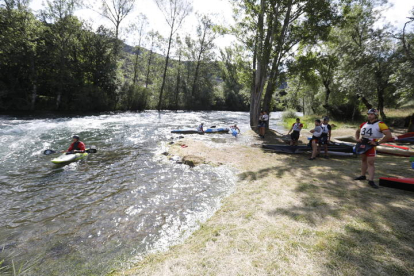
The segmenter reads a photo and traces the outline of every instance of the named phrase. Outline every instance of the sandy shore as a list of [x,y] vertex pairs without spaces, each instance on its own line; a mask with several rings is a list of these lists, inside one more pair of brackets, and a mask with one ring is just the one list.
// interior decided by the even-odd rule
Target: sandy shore
[[[360,161],[354,157],[334,157],[309,161],[309,154],[293,155],[280,154],[264,151],[261,147],[262,141],[252,132],[242,134],[251,137],[250,143],[222,145],[214,148],[204,141],[193,140],[189,136],[172,144],[169,153],[197,163],[205,163],[217,166],[226,165],[235,168],[238,173],[238,181],[235,193],[224,199],[221,209],[182,244],[173,247],[168,251],[150,255],[132,267],[112,273],[115,275],[414,275],[414,236],[412,232],[414,225],[414,193],[387,188],[371,189],[365,181],[352,181],[354,177],[359,175]],[[381,176],[414,177],[408,158],[380,155],[377,160],[377,179]],[[266,137],[265,143],[284,143],[288,142],[279,133],[271,132]],[[334,130],[334,136],[354,135],[354,128]],[[308,133],[304,132],[302,138],[305,143]]]

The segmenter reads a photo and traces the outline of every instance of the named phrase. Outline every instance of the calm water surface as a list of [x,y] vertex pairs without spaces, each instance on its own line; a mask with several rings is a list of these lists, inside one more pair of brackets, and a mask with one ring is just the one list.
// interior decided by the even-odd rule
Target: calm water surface
[[[218,209],[222,198],[229,194],[235,186],[235,172],[226,166],[214,167],[203,165],[193,168],[170,161],[162,155],[168,143],[179,137],[170,133],[171,129],[196,127],[202,121],[207,126],[213,125],[225,127],[237,122],[243,131],[248,129],[249,113],[241,112],[144,112],[58,118],[25,118],[0,115],[0,248],[0,261],[4,259],[7,265],[13,262],[30,268],[30,275],[103,275],[118,264],[155,250],[163,250],[183,240]],[[49,148],[57,150],[66,149],[73,134],[79,134],[87,146],[96,145],[98,153],[89,155],[88,159],[66,165],[55,165],[50,162],[51,156],[42,155],[42,151]],[[191,135],[196,139],[207,140],[212,146],[230,143],[250,143],[252,138],[240,136],[236,139],[230,135],[214,134],[210,135]],[[276,122],[280,114],[272,113],[272,124]]]

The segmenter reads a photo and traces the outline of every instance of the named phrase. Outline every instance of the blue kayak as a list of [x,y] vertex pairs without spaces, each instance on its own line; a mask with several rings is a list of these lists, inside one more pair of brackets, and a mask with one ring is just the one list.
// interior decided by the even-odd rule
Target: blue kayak
[[172,130],[171,133],[180,134],[195,134],[200,133],[195,129],[179,129],[177,130]]
[[227,133],[231,130],[228,128],[210,128],[208,129],[207,129],[203,132],[208,133]]

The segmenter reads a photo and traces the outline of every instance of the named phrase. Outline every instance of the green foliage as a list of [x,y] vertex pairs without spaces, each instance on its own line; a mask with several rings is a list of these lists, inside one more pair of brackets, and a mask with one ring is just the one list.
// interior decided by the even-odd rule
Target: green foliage
[[282,116],[282,120],[292,119],[296,119],[298,116],[297,117],[296,111],[292,110],[288,110],[284,112],[283,112]]

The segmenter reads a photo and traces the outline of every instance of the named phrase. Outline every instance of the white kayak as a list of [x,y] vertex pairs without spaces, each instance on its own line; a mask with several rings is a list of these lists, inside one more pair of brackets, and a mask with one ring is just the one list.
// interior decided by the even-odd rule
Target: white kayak
[[52,163],[57,164],[66,163],[80,160],[88,156],[88,153],[86,152],[82,153],[80,153],[68,154],[64,153],[58,157],[51,160]]

